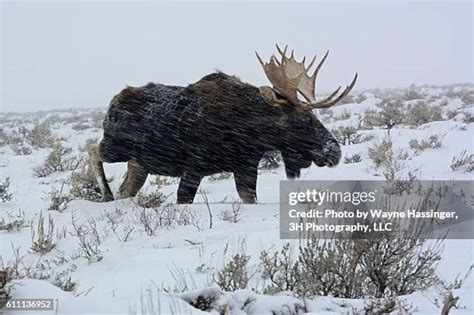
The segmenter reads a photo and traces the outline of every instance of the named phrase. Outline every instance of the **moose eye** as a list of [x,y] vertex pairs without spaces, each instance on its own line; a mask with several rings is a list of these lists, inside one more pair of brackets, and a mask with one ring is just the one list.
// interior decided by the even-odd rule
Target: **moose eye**
[[303,118],[303,122],[307,125],[308,125],[312,124],[313,120],[311,116],[309,115],[304,115]]

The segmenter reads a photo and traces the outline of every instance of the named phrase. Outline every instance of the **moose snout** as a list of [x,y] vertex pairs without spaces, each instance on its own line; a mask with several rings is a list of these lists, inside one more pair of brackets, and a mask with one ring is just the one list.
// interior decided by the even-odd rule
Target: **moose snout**
[[337,141],[333,140],[329,140],[323,147],[322,152],[322,158],[323,156],[325,166],[332,167],[336,166],[340,161],[341,159],[342,154],[340,146]]

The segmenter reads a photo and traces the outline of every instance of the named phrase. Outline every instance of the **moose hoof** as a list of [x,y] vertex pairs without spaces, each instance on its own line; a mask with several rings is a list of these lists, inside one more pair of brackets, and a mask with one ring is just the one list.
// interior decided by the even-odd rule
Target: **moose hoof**
[[257,201],[255,197],[251,197],[249,198],[241,198],[243,204],[256,204],[257,202]]
[[177,204],[191,204],[193,203],[193,199],[189,200],[177,200]]
[[114,198],[112,194],[106,194],[108,195],[104,195],[101,199],[101,202],[109,202],[114,200]]

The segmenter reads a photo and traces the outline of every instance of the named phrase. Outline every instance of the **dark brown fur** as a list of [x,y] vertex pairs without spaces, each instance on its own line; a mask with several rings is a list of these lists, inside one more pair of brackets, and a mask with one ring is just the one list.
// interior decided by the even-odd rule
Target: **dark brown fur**
[[[308,167],[312,161],[320,166],[338,164],[340,157],[340,149],[333,137],[311,111],[299,110],[290,103],[279,106],[262,96],[258,88],[243,82],[236,77],[217,72],[206,76],[199,81],[186,87],[169,86],[150,83],[142,87],[125,89],[112,100],[104,122],[104,137],[100,143],[90,150],[92,161],[125,162],[133,160],[143,173],[167,175],[181,178],[178,190],[178,202],[192,202],[202,177],[224,171],[233,172],[239,194],[245,202],[255,202],[257,170],[260,159],[268,151],[278,150],[282,152],[288,177],[298,177],[301,168]],[[101,164],[96,162],[95,169],[102,182],[104,199],[112,200],[112,194],[106,183]],[[122,197],[136,194],[137,184],[130,190],[123,184],[120,191],[132,191]],[[144,176],[133,176],[134,169],[129,167],[128,177],[138,178],[140,184]]]

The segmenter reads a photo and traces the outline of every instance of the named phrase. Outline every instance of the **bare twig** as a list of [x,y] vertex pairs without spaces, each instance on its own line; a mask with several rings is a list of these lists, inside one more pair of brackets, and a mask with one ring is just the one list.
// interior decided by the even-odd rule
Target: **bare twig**
[[213,222],[213,218],[209,203],[209,200],[207,195],[204,190],[200,189],[200,193],[202,196],[205,204],[208,210],[209,216],[209,229],[212,229]]

